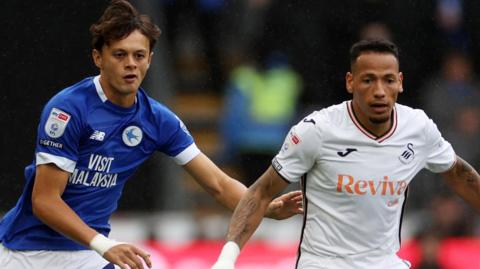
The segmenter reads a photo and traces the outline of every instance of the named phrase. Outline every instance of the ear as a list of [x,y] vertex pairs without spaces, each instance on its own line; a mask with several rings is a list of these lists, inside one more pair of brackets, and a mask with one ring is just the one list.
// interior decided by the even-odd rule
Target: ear
[[353,94],[353,76],[351,72],[347,72],[346,75],[346,79],[345,77],[346,83],[346,87],[347,91],[351,94]]
[[102,58],[101,51],[100,53],[97,49],[93,49],[92,52],[92,58],[94,62],[95,65],[100,69],[102,69]]
[[153,56],[154,53],[152,51],[149,56],[147,68],[147,70],[150,66]]
[[403,86],[403,73],[401,72],[399,72],[399,80],[400,86],[399,93],[402,93],[404,91]]

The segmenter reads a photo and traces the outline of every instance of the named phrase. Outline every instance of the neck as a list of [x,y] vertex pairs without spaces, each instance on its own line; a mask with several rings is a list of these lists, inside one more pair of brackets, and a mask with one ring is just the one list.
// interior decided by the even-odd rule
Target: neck
[[128,108],[134,105],[135,101],[135,95],[132,94],[128,96],[120,96],[116,95],[110,96],[107,94],[106,95],[108,100],[114,104],[119,106],[121,107]]
[[105,95],[110,102],[121,107],[128,108],[135,104],[136,92],[132,93],[121,93],[121,92],[117,90],[118,91],[113,90],[111,85],[105,81],[104,80],[102,76],[101,75],[99,81]]
[[352,110],[354,115],[363,127],[364,128],[372,134],[376,136],[376,137],[380,137],[385,134],[391,129],[393,122],[392,118],[393,116],[393,110],[388,119],[388,120],[381,122],[376,122],[366,116],[356,104],[356,103],[352,101]]

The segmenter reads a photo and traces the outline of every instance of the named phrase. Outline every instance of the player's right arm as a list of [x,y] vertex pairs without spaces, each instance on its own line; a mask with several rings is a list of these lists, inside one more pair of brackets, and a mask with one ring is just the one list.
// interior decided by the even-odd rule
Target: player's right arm
[[227,235],[227,241],[233,241],[237,243],[241,249],[244,245],[257,228],[261,221],[269,203],[275,196],[287,187],[290,184],[281,177],[270,165],[265,173],[250,187],[240,201],[233,214],[228,234]]
[[289,184],[270,166],[267,170],[247,191],[240,201],[234,212],[231,220],[226,243],[217,261],[211,269],[233,269],[236,259],[239,254],[240,250],[245,244],[258,227],[269,204],[272,201],[273,197],[286,188]]
[[[44,143],[38,143],[36,149],[36,170],[32,193],[32,210],[34,215],[45,224],[62,235],[94,250],[107,260],[125,269],[129,264],[131,268],[144,268],[138,256],[142,257],[149,266],[151,264],[147,254],[130,245],[117,242],[107,238],[87,225],[79,216],[62,198],[68,183],[68,178],[73,171],[78,160],[78,150],[81,137],[85,135],[83,131],[88,130],[85,125],[84,117],[82,113],[86,113],[86,108],[81,106],[77,99],[82,97],[70,95],[66,93],[62,93],[53,97],[46,105],[41,116],[37,134],[37,141]],[[51,142],[62,146],[52,147]]]
[[36,217],[53,229],[71,239],[85,246],[90,247],[100,253],[107,260],[121,267],[126,269],[127,265],[131,268],[144,268],[142,262],[138,256],[142,257],[146,263],[151,269],[151,262],[147,253],[131,245],[123,243],[119,243],[109,239],[100,234],[86,224],[65,202],[62,198],[63,193],[67,184],[70,173],[59,168],[54,164],[51,163],[47,164],[41,164],[36,167],[36,175],[32,193],[32,210]]
[[241,249],[255,231],[260,223],[267,205],[276,194],[280,192],[292,182],[298,182],[303,175],[309,171],[316,161],[317,148],[320,144],[317,131],[316,122],[313,118],[306,118],[291,129],[285,140],[281,150],[274,159],[267,170],[247,191],[240,201],[233,214],[230,224],[225,244],[219,257],[212,269],[233,269],[236,259],[239,254]]
[[69,173],[57,167],[56,165],[49,163],[36,166],[36,174],[35,181],[32,193],[32,210],[36,217],[37,217],[50,227],[58,231],[83,245],[88,246],[90,241],[98,233],[84,223],[79,217],[64,201],[61,197],[68,181]]

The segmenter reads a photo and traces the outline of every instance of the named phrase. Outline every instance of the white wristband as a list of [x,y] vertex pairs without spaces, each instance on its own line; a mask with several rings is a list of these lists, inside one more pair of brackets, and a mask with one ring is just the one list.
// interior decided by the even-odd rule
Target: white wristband
[[223,248],[218,259],[219,260],[227,260],[233,262],[231,263],[235,263],[236,260],[240,253],[240,249],[238,245],[234,242],[232,241],[230,241],[226,243]]
[[108,238],[106,237],[102,234],[98,234],[91,240],[90,244],[90,248],[98,253],[102,256],[111,248],[122,243]]

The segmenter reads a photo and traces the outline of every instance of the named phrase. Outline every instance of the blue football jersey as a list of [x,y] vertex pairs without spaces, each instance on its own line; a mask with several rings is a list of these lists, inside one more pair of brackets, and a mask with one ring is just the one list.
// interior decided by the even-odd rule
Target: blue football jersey
[[182,121],[167,108],[151,98],[140,88],[137,94],[135,104],[129,108],[120,107],[108,101],[100,84],[98,76],[84,79],[80,82],[59,92],[47,104],[42,112],[39,127],[34,162],[25,169],[26,183],[22,194],[15,207],[8,212],[0,223],[0,240],[7,248],[15,250],[82,250],[86,248],[51,229],[32,214],[31,196],[35,175],[35,167],[40,164],[53,163],[60,168],[71,173],[62,198],[79,216],[85,223],[107,237],[110,230],[109,218],[116,208],[125,182],[146,159],[155,151],[160,151],[170,156],[180,165],[186,164],[200,152]]

